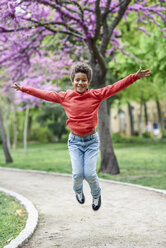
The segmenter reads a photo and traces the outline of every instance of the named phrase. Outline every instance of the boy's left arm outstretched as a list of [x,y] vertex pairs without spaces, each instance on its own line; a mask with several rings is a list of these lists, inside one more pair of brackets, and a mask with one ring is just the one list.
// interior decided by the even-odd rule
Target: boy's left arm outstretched
[[141,78],[139,79],[150,76],[151,70],[150,69],[142,70],[141,66],[140,69],[135,73],[137,77]]
[[95,90],[96,91],[98,92],[101,100],[103,100],[112,96],[123,90],[129,86],[130,85],[134,83],[135,81],[140,79],[146,77],[150,76],[151,71],[150,69],[142,70],[141,66],[140,68],[136,73],[132,74],[121,80],[111,85],[109,85],[103,88]]

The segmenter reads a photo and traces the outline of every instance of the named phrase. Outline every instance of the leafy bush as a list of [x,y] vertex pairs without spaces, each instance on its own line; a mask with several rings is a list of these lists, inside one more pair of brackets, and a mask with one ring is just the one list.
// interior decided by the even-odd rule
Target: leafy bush
[[114,133],[113,132],[112,137],[113,142],[118,143],[122,142],[123,140],[124,142],[125,137],[120,133]]
[[143,134],[142,132],[142,136],[145,138],[151,138],[151,133],[149,132],[144,132]]
[[53,136],[49,129],[46,127],[37,127],[37,126],[31,130],[31,134],[32,135],[28,136],[28,140],[34,141],[45,142],[49,142],[53,141]]
[[162,131],[162,138],[166,139],[166,130],[164,128]]
[[157,140],[150,136],[149,138],[149,135],[145,134],[145,136],[132,136],[126,137],[119,133],[113,133],[112,136],[112,140],[114,144],[118,143],[135,144],[148,144],[161,143],[165,143],[166,141],[166,139],[165,138],[159,139],[161,138],[157,139]]

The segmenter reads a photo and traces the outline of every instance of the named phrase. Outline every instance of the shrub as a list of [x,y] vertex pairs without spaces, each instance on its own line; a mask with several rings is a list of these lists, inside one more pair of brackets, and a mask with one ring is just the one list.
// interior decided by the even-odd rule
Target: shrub
[[120,133],[113,133],[112,136],[112,141],[116,143],[120,143],[120,142],[124,141],[125,137]]
[[28,136],[28,140],[34,141],[45,142],[51,142],[53,140],[53,136],[51,132],[50,131],[47,127],[37,127],[37,126],[31,130],[31,134],[32,135]]
[[147,132],[142,133],[142,136],[145,138],[151,138],[151,133],[146,131]]
[[166,139],[166,130],[164,129],[162,129],[161,133],[162,131],[162,138]]

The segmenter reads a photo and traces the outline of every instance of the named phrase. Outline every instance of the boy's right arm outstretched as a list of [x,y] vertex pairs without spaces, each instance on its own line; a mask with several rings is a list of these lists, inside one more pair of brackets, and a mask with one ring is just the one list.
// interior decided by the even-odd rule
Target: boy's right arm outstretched
[[62,92],[58,93],[54,91],[50,91],[40,90],[34,88],[28,87],[29,88],[25,87],[21,87],[17,84],[15,84],[15,85],[11,87],[17,90],[17,91],[21,91],[28,94],[39,98],[44,100],[58,103],[62,103],[62,102],[64,98],[65,92]]

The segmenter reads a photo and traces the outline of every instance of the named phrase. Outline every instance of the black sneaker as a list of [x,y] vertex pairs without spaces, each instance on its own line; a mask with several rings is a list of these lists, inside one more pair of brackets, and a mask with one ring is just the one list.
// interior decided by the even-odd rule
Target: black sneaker
[[98,197],[100,198],[93,198],[92,207],[93,210],[96,211],[100,208],[101,204],[101,196]]
[[83,192],[79,193],[76,193],[76,197],[77,201],[81,204],[84,204],[85,200],[85,197]]

